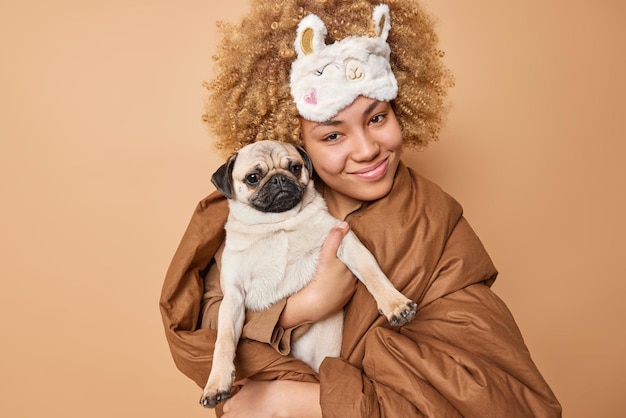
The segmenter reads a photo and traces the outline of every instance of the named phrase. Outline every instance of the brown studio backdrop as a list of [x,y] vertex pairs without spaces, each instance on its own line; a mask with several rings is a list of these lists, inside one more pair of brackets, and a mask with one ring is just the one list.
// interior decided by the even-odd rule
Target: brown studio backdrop
[[[35,1],[0,0],[0,175],[1,295],[0,417],[212,416],[196,404],[201,390],[175,370],[164,338],[157,305],[163,275],[197,201],[211,191],[209,176],[219,163],[200,118],[205,93],[200,83],[210,75],[216,20],[234,20],[244,12],[246,1],[187,1]],[[451,95],[454,106],[440,141],[420,155],[408,155],[405,159],[456,197],[502,273],[494,288],[511,308],[540,369],[562,402],[567,417],[624,417],[620,377],[626,372],[623,300],[625,211],[623,157],[625,150],[621,116],[625,108],[624,3],[610,0],[594,2],[555,0],[522,2],[430,0],[425,3],[438,18],[443,50],[458,82]]]

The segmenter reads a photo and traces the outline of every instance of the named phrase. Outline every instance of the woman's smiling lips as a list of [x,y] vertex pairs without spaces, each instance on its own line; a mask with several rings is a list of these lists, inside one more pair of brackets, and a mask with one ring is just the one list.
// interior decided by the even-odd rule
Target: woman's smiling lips
[[384,176],[387,170],[389,158],[387,158],[372,166],[368,167],[364,169],[349,173],[349,174],[357,176],[363,179],[370,180],[376,180]]

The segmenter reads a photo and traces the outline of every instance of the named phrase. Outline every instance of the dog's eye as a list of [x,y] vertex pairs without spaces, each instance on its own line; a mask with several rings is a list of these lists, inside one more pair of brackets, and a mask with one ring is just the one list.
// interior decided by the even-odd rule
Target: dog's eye
[[260,179],[258,174],[254,173],[247,175],[245,179],[246,183],[250,185],[254,185],[258,183]]
[[302,169],[302,165],[300,164],[295,164],[290,167],[290,171],[296,176],[300,176],[300,174]]

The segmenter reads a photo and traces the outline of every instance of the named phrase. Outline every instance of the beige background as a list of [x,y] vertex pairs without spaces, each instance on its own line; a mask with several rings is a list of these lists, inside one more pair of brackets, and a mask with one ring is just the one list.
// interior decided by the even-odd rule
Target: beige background
[[[0,321],[0,416],[5,417],[205,417],[210,415],[196,404],[201,391],[174,368],[163,334],[157,303],[163,276],[196,202],[212,190],[208,179],[218,163],[200,116],[205,92],[200,83],[210,75],[215,19],[233,20],[243,12],[245,0],[228,0],[228,11],[215,0],[196,1],[136,0],[86,1],[0,0],[0,243],[2,251]],[[626,5],[618,0],[566,0],[496,1],[430,0],[426,2],[440,21],[439,30],[447,61],[457,76],[457,87],[451,92],[454,106],[441,141],[419,155],[406,158],[462,202],[468,217],[502,273],[494,288],[513,311],[537,363],[564,406],[566,417],[625,417],[622,376],[626,373],[624,319],[625,244],[624,142]]]

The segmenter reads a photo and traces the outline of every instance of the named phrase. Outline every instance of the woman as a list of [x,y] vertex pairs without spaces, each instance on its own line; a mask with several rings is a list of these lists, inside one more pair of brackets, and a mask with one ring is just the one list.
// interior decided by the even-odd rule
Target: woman
[[[388,0],[389,13],[375,1],[253,1],[251,13],[237,26],[224,27],[224,39],[217,54],[218,74],[208,87],[211,93],[205,117],[217,136],[218,149],[227,154],[252,141],[268,138],[302,144],[310,155],[317,175],[316,182],[334,216],[347,220],[326,239],[315,278],[305,289],[262,312],[248,312],[236,360],[238,392],[217,411],[224,416],[365,417],[456,416],[479,417],[560,417],[561,407],[532,361],[518,328],[506,307],[490,289],[497,273],[482,245],[463,217],[461,207],[443,191],[401,163],[402,147],[421,148],[436,137],[443,118],[445,94],[452,81],[441,60],[431,22],[416,3],[406,0]],[[167,337],[178,369],[204,387],[210,369],[220,297],[219,280],[220,254],[228,205],[223,197],[215,193],[200,202],[168,271],[160,301]],[[419,304],[415,319],[403,327],[390,327],[378,313],[372,297],[334,255],[348,227],[360,237],[397,288]],[[346,310],[341,357],[325,359],[318,374],[288,354],[290,345],[311,324],[341,309]],[[316,81],[336,68],[347,75],[321,84]],[[350,59],[343,60],[327,47],[342,44]],[[362,74],[375,76],[358,85],[349,76]]]

